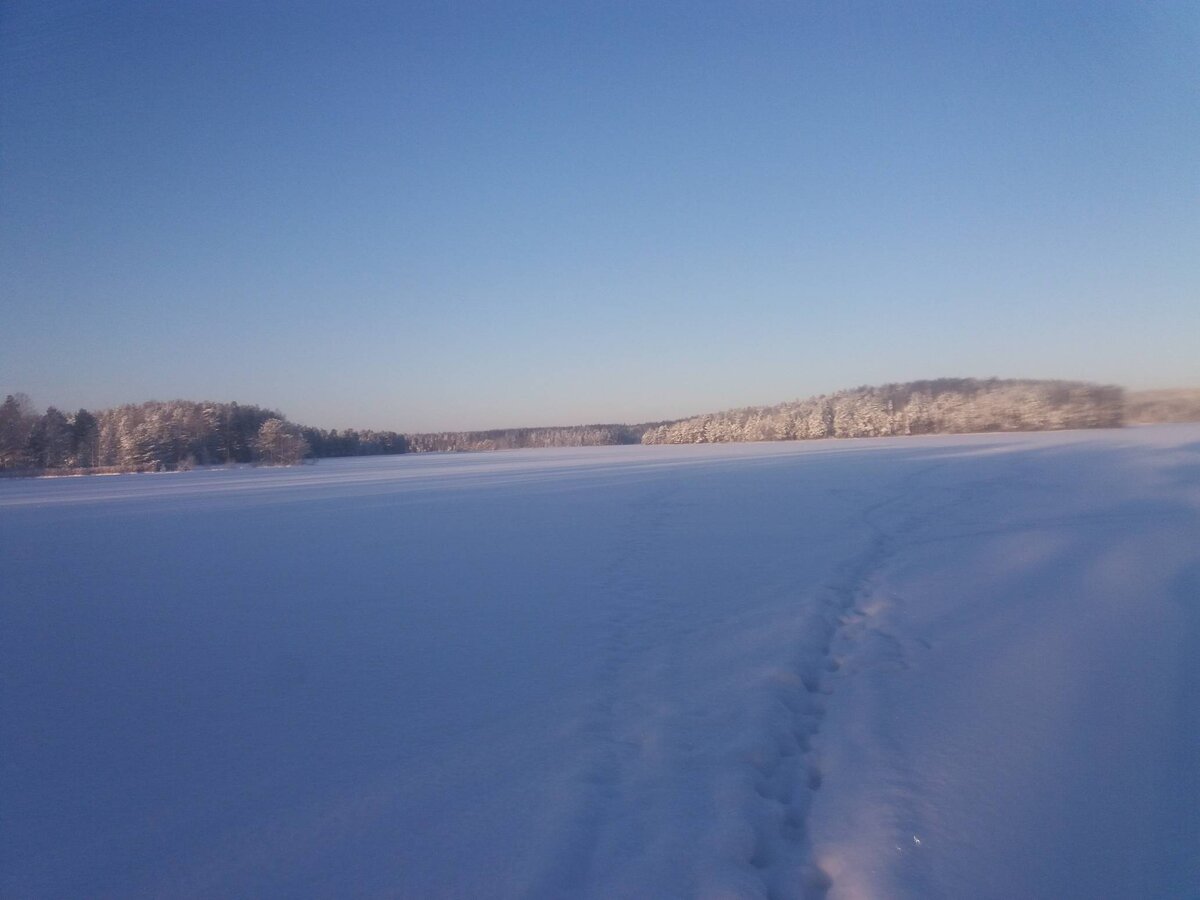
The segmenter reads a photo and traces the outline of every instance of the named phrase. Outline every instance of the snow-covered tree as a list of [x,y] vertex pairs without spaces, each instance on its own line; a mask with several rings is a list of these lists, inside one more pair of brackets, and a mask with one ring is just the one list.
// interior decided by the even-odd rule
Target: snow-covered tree
[[268,465],[292,465],[299,464],[309,452],[308,444],[295,428],[278,418],[270,418],[261,425],[254,441],[254,447],[259,460]]

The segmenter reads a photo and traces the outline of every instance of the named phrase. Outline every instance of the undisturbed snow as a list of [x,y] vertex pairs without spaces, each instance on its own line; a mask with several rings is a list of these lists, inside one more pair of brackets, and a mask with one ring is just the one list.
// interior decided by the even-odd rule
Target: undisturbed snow
[[674,447],[628,447],[330,461],[309,468],[0,482],[0,895],[6,897],[177,896],[1056,898],[1200,897],[1200,426],[1170,426],[1117,431]]

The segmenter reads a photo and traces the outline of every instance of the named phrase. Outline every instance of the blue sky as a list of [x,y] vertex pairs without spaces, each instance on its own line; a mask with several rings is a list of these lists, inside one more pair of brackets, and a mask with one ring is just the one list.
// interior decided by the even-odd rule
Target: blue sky
[[0,14],[0,389],[70,409],[176,397],[262,403],[308,424],[422,430],[660,419],[873,383],[952,375],[1082,378],[1142,387],[1200,384],[1200,7],[1193,3],[493,3],[17,2]]

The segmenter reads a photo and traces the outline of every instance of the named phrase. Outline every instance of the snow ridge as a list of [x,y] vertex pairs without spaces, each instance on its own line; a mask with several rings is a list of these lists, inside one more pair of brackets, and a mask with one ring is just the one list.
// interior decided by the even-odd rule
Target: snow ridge
[[759,874],[767,900],[825,898],[833,886],[833,876],[813,857],[807,822],[814,797],[823,784],[821,760],[815,744],[834,690],[833,676],[864,640],[873,639],[885,645],[884,655],[895,665],[906,667],[902,644],[888,633],[871,627],[871,621],[884,603],[877,595],[876,575],[896,553],[901,537],[917,528],[925,516],[911,516],[889,526],[885,522],[898,507],[911,504],[921,477],[945,465],[937,462],[909,473],[888,497],[864,508],[859,520],[870,536],[862,553],[840,565],[838,575],[818,589],[813,610],[801,630],[793,670],[777,678],[776,701],[786,711],[786,727],[772,731],[771,737],[750,760],[755,774],[754,789],[765,808],[755,832],[755,844],[749,861]]
[[[798,596],[777,662],[756,666],[724,707],[714,691],[691,692],[678,673],[688,668],[689,641],[712,645],[715,622],[706,621],[702,608],[672,589],[669,574],[655,577],[673,521],[687,517],[686,500],[673,480],[659,481],[629,508],[630,525],[600,579],[599,593],[614,600],[606,612],[604,651],[589,712],[576,725],[584,751],[576,768],[564,780],[572,808],[556,825],[555,850],[526,893],[534,897],[628,895],[649,890],[667,897],[825,898],[834,880],[813,855],[807,820],[824,778],[817,740],[844,660],[868,651],[875,665],[906,666],[902,644],[871,622],[885,604],[875,580],[907,535],[934,511],[922,498],[923,514],[913,512],[921,478],[946,464],[938,462],[906,472],[882,499],[860,509],[855,526],[866,536],[859,552],[833,568],[834,576]],[[692,872],[691,882],[654,883],[663,871]],[[869,496],[852,490],[830,489],[852,502]],[[693,834],[679,826],[687,819],[709,823]],[[707,776],[693,785],[683,773],[707,769]],[[962,502],[956,490],[947,502]]]

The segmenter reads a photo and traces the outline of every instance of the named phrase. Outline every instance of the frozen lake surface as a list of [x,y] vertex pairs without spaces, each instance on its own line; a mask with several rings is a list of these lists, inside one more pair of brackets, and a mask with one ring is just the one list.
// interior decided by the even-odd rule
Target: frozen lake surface
[[0,482],[0,897],[571,897],[1086,898],[1200,897],[1200,426],[1167,426],[1116,431],[669,447],[625,447],[324,461],[313,467]]

